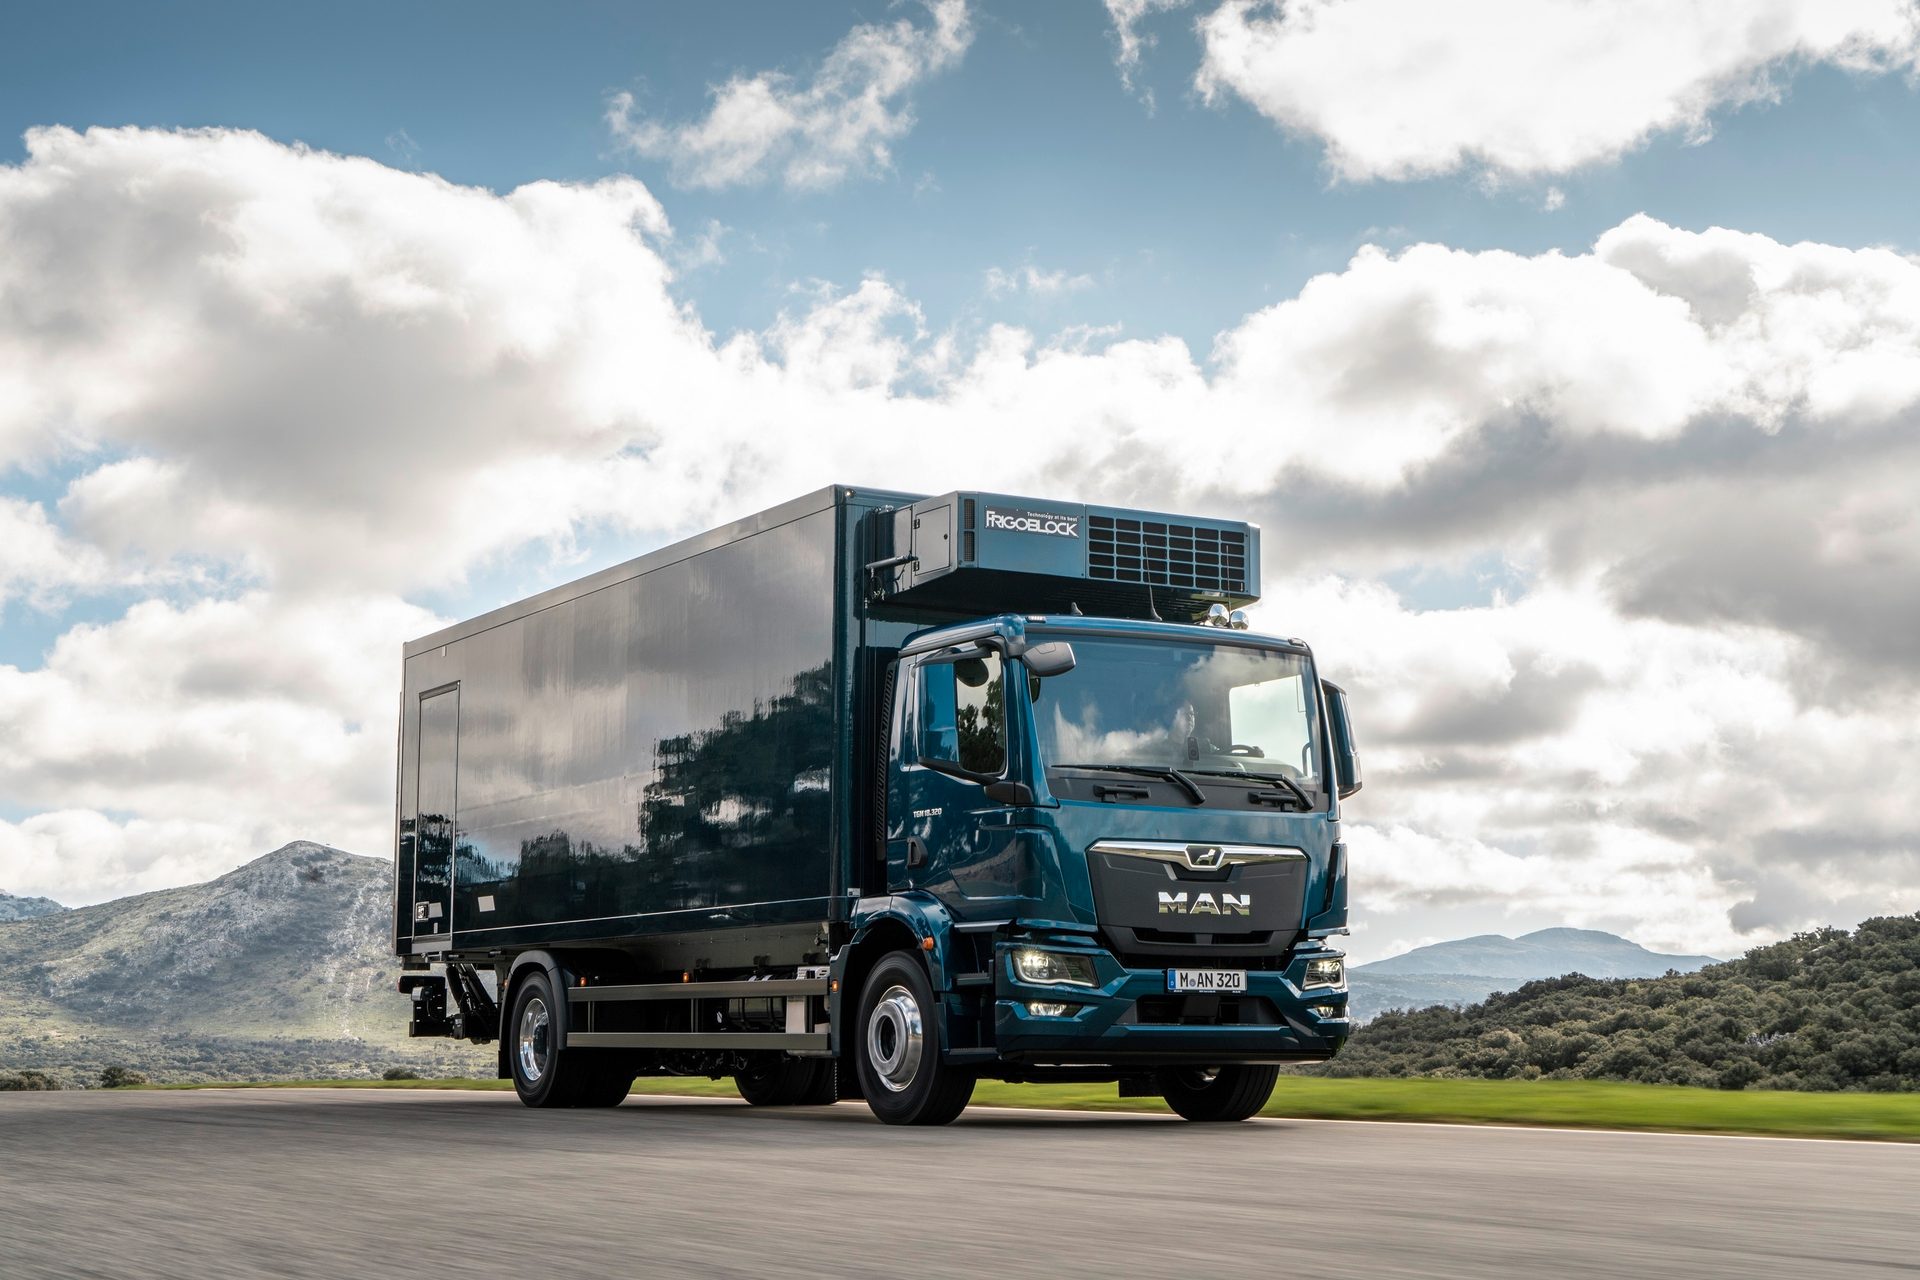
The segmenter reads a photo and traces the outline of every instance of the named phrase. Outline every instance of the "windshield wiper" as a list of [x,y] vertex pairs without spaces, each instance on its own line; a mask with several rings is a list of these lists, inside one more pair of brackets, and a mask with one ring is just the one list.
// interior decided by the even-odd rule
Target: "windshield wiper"
[[1187,774],[1178,769],[1167,766],[1119,765],[1095,764],[1062,764],[1054,767],[1126,773],[1159,778],[1174,783],[1190,797],[1195,805],[1203,805],[1207,802],[1205,793]]
[[1284,775],[1222,770],[1188,770],[1187,772],[1201,776],[1230,778],[1237,781],[1262,782],[1287,790],[1300,802],[1304,809],[1310,810],[1314,807],[1313,802],[1304,790]]

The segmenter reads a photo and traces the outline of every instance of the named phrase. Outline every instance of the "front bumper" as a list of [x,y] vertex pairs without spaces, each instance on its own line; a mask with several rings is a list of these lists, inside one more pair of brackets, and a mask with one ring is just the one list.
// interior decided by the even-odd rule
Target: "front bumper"
[[[995,1045],[1001,1060],[1029,1064],[1165,1066],[1191,1064],[1318,1062],[1334,1056],[1351,1032],[1347,988],[1303,987],[1307,961],[1340,953],[1320,948],[1298,947],[1285,970],[1249,970],[1245,995],[1202,998],[1169,996],[1166,967],[1128,969],[1111,953],[1092,944],[1080,946],[1015,941],[996,946],[994,1021]],[[1037,984],[1020,980],[1010,957],[1014,948],[1034,946],[1088,955],[1095,967],[1097,985]],[[1172,967],[1239,969],[1246,961],[1223,957],[1214,967],[1183,960]],[[1071,1004],[1065,1014],[1033,1013],[1030,1004]]]

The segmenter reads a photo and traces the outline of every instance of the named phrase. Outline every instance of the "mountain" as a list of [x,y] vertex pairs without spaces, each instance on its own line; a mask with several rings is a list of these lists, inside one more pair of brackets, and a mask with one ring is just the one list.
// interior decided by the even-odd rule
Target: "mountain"
[[1401,955],[1351,968],[1349,975],[1354,1013],[1363,1022],[1386,1010],[1473,1003],[1530,981],[1576,973],[1593,978],[1654,978],[1671,970],[1688,973],[1717,962],[1713,956],[1655,953],[1627,939],[1602,931],[1552,927],[1514,938],[1498,935],[1483,935],[1420,947]]
[[307,842],[294,842],[205,884],[170,889],[10,923],[0,934],[0,1070],[44,1069],[74,1084],[113,1064],[133,1066],[158,1081],[371,1074],[393,1064],[433,1073],[492,1074],[492,1052],[441,1040],[408,1040],[409,1001],[393,989],[399,962],[389,953],[390,863]]
[[1868,919],[1852,931],[1822,928],[1689,973],[1647,978],[1596,978],[1572,975],[1530,982],[1465,1008],[1437,1007],[1382,1014],[1356,1032],[1339,1056],[1314,1074],[1618,1080],[1726,1088],[1920,1091],[1920,915]]
[[42,897],[21,897],[0,890],[0,924],[35,918],[65,911],[65,907],[50,899]]

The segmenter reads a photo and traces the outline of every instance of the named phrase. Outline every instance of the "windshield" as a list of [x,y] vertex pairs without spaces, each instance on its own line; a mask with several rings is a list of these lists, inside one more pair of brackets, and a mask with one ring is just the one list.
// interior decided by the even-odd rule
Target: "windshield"
[[1069,673],[1029,681],[1043,760],[1050,766],[1146,766],[1207,775],[1215,771],[1283,777],[1303,787],[1320,786],[1317,706],[1308,662],[1302,655],[1241,645],[1074,638],[1077,663]]

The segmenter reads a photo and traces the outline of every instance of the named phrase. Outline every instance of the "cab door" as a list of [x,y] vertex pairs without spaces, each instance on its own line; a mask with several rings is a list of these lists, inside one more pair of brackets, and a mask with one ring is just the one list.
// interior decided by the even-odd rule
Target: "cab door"
[[1006,803],[987,796],[987,786],[1004,778],[1008,769],[1007,663],[997,651],[971,648],[922,657],[910,671],[901,719],[901,745],[888,847],[889,888],[951,888],[966,898],[1017,896],[1031,875]]

